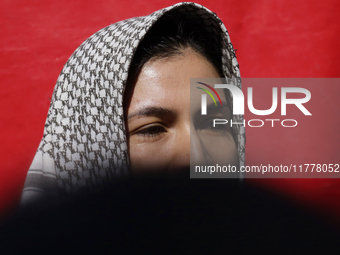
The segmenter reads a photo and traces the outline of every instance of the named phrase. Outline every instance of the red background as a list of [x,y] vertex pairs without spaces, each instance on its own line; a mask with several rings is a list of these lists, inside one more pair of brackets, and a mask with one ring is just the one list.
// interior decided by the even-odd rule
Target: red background
[[[28,1],[12,0],[2,0],[0,4],[0,104],[0,216],[16,207],[20,197],[27,170],[34,156],[42,135],[50,98],[57,78],[64,64],[75,49],[87,38],[100,29],[112,23],[135,16],[146,15],[154,11],[178,2],[153,0],[146,1],[90,0],[86,1],[76,0],[32,0]],[[219,0],[211,1],[197,1],[218,14],[226,26],[236,49],[242,77],[252,78],[285,77],[297,78],[340,77],[340,38],[339,34],[340,18],[340,2],[336,0],[275,1],[271,0]],[[285,136],[279,129],[247,129],[247,164],[254,165],[263,162],[281,164],[283,159],[291,163],[339,163],[339,136],[338,131],[339,121],[337,97],[340,89],[335,88],[327,92],[311,87],[312,99],[307,108],[313,110],[313,116],[323,116],[326,121],[323,125],[305,125],[303,129],[290,130]],[[340,209],[340,182],[336,179],[249,179],[245,181],[274,192],[308,209],[333,222],[339,223]],[[326,116],[324,110],[330,104],[333,108]],[[317,100],[321,93],[323,104]],[[254,93],[261,93],[254,88]],[[246,118],[250,115],[246,112]]]

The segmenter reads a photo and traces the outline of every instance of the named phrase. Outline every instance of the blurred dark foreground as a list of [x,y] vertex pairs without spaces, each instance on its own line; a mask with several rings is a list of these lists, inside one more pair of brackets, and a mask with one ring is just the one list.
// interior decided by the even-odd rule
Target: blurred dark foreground
[[90,195],[78,195],[67,199],[60,205],[47,203],[20,210],[0,224],[0,254],[130,254],[154,251],[160,254],[215,254],[221,252],[231,254],[253,254],[257,253],[276,254],[340,254],[340,233],[322,221],[307,212],[293,206],[286,201],[234,179],[189,179],[188,175],[172,175],[147,176],[117,181],[107,188]]

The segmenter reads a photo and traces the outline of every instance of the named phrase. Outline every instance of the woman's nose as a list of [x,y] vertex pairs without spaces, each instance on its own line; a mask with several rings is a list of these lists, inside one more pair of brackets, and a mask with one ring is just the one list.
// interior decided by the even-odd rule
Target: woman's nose
[[200,139],[198,134],[196,130],[191,130],[188,128],[180,135],[179,135],[177,140],[176,140],[173,152],[173,157],[170,158],[171,161],[169,165],[172,169],[177,171],[184,170],[190,170],[190,164],[200,165],[204,165],[208,164],[209,160],[209,156],[203,144]]
[[190,133],[190,158],[191,164],[198,165],[204,165],[208,164],[209,158],[209,156],[197,132],[197,130],[193,129],[192,129]]
[[178,171],[185,170],[189,171],[190,167],[190,129],[182,130],[181,134],[178,134],[178,137],[175,142],[175,146],[173,148],[173,155],[170,160],[171,160],[170,165],[172,169]]

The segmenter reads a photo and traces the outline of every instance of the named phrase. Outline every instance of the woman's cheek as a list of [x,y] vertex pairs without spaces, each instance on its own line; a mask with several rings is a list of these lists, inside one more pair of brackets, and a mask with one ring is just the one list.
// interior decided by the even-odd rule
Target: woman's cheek
[[233,165],[237,165],[238,163],[237,149],[236,144],[231,134],[230,133],[224,134],[222,135],[224,136],[213,134],[215,135],[209,135],[207,131],[204,136],[202,135],[201,139],[205,149],[209,155],[211,159],[213,164]]
[[131,142],[130,145],[130,161],[132,172],[143,171],[151,171],[160,169],[166,165],[167,157],[167,152],[166,154],[167,147],[165,144],[158,142],[153,142],[135,143]]

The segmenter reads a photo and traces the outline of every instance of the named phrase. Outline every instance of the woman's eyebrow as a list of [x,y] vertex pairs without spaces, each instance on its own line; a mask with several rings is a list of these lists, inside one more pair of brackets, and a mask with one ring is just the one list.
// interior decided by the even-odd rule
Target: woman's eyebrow
[[174,117],[176,116],[176,112],[172,110],[163,108],[161,107],[147,107],[135,112],[128,115],[127,119],[129,119],[133,117],[140,116],[138,117],[146,116],[163,117],[161,116]]

